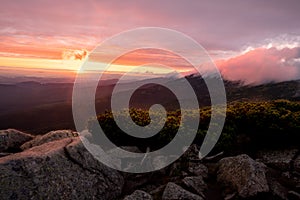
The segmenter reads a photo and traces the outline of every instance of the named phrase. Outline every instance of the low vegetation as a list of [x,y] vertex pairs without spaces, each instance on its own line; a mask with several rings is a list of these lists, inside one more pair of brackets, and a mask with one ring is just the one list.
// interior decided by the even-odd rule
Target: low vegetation
[[[215,148],[215,151],[241,149],[251,151],[257,148],[267,148],[293,146],[298,145],[300,130],[300,102],[295,102],[284,100],[277,100],[265,102],[236,102],[232,103],[227,106],[226,121],[220,138]],[[160,132],[154,136],[146,139],[141,139],[129,136],[121,130],[116,124],[113,116],[111,112],[106,112],[98,116],[97,119],[91,119],[88,124],[88,128],[93,134],[95,131],[95,126],[98,122],[109,139],[117,145],[138,145],[141,149],[149,147],[153,150],[158,149],[167,144],[175,135],[180,125],[181,115],[180,110],[167,112],[167,120],[159,122],[164,125]],[[210,121],[211,113],[210,107],[205,107],[198,110],[191,111],[188,116],[189,120],[193,120],[200,116],[199,126],[194,143],[201,144],[206,133]],[[141,126],[145,126],[150,123],[149,112],[141,109],[130,109],[130,113],[131,117],[135,123]],[[160,113],[156,112],[153,117],[162,117]],[[122,113],[117,114],[119,118],[126,114]]]

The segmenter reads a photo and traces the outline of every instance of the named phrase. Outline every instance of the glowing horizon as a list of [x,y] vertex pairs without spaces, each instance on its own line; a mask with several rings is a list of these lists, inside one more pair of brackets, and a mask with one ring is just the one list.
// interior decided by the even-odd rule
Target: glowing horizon
[[[286,2],[263,3],[259,0],[250,3],[244,2],[211,2],[199,1],[182,5],[181,1],[176,0],[160,2],[153,1],[149,2],[135,1],[129,2],[115,1],[102,2],[91,0],[84,2],[76,2],[69,0],[54,2],[49,0],[41,1],[30,0],[28,1],[3,1],[0,10],[0,66],[2,72],[11,73],[18,68],[27,72],[29,77],[34,70],[34,75],[39,75],[38,70],[44,70],[43,76],[47,76],[47,71],[51,72],[51,76],[55,76],[55,69],[58,74],[74,75],[80,67],[85,56],[95,48],[100,42],[113,35],[129,29],[146,26],[153,26],[173,29],[188,35],[198,42],[206,49],[225,77],[234,80],[244,80],[248,83],[254,82],[277,81],[296,79],[300,79],[300,28],[295,20],[300,18],[299,7],[299,2],[291,0]],[[188,67],[176,58],[168,54],[152,52],[153,53],[137,53],[117,61],[114,72],[123,72],[124,68],[129,69],[139,65],[145,61],[154,61],[158,63],[163,60],[167,62],[176,70],[183,73],[189,73]],[[149,67],[150,73],[163,74],[169,73],[154,67]],[[113,46],[112,51],[119,46]],[[141,72],[136,74],[142,76]],[[207,12],[212,10],[217,12]]]

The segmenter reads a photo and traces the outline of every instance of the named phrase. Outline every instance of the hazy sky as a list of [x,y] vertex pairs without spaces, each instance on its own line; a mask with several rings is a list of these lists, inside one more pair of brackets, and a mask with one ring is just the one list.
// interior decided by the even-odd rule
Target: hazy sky
[[[104,39],[112,35],[128,29],[146,26],[155,26],[169,28],[182,32],[192,37],[207,49],[225,75],[232,79],[249,79],[248,82],[259,82],[265,80],[286,80],[300,78],[299,66],[300,29],[300,1],[296,0],[278,1],[280,0],[268,1],[255,0],[249,1],[238,0],[218,1],[184,1],[180,0],[148,1],[144,0],[128,1],[114,0],[104,1],[88,0],[84,1],[64,0],[59,1],[47,0],[13,0],[3,0],[0,6],[0,65],[12,66],[13,62],[9,62],[2,57],[27,58],[24,67],[30,66],[33,59],[41,58],[46,59],[73,59],[87,50],[91,50]],[[258,77],[254,77],[258,69],[261,73]],[[271,75],[267,75],[271,71],[276,71]]]

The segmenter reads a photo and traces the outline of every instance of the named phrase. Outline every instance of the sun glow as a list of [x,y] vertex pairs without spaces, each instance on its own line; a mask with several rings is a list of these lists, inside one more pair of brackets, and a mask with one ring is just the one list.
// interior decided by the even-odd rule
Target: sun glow
[[25,58],[5,57],[0,57],[0,65],[4,67],[16,67],[21,68],[42,69],[57,69],[66,70],[77,71],[83,62],[84,61],[78,60],[62,60],[54,59],[34,58]]
[[[72,59],[68,60],[56,59],[34,58],[27,58],[5,57],[0,57],[0,66],[3,68],[14,70],[18,69],[27,71],[33,70],[54,71],[52,70],[66,71],[72,74],[83,72],[81,68],[86,60],[74,60]],[[115,63],[109,64],[98,61],[99,62],[89,62],[88,65],[85,65],[85,71],[94,72],[101,72],[105,71],[105,73],[124,73],[128,72],[141,75],[146,74],[166,74],[171,73],[175,70],[164,68],[160,68],[154,64],[142,65],[141,66],[137,65],[130,65],[127,63],[122,64],[120,63]],[[186,72],[186,68],[182,68],[182,70],[177,70],[177,72]]]

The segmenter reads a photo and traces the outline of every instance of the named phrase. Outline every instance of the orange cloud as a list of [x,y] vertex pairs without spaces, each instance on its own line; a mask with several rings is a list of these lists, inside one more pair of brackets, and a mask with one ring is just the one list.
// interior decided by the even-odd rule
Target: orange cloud
[[[180,72],[184,72],[191,71],[194,69],[193,68],[186,60],[172,52],[164,50],[158,49],[138,49],[140,50],[135,50],[122,55],[115,60],[114,60],[112,64],[126,67],[131,66],[133,67],[138,66],[148,65],[155,66],[152,64],[158,64],[170,67],[172,69],[175,71]],[[104,52],[100,54],[92,54],[88,57],[92,61],[100,62],[104,62],[103,61],[108,52]]]
[[62,55],[62,59],[65,60],[82,60],[87,56],[88,52],[88,51],[84,49],[79,50],[75,50],[70,49],[63,51]]

